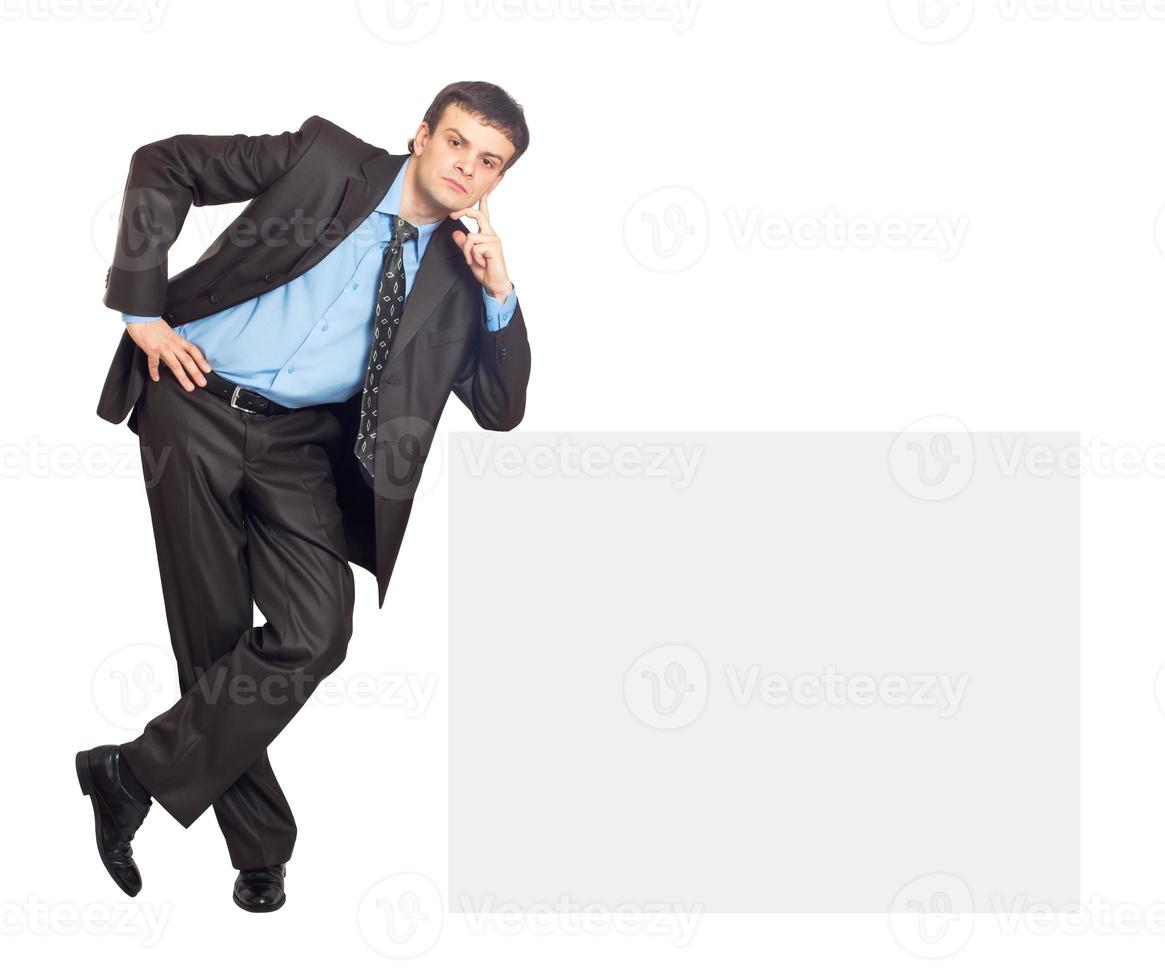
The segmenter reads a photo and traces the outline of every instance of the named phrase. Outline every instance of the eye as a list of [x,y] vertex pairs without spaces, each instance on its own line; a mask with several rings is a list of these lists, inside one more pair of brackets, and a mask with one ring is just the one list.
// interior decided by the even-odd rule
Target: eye
[[450,138],[450,143],[454,145],[459,145],[459,141],[455,138]]
[[488,164],[490,168],[494,168],[493,167],[492,159],[488,158],[484,158],[483,161],[484,163]]

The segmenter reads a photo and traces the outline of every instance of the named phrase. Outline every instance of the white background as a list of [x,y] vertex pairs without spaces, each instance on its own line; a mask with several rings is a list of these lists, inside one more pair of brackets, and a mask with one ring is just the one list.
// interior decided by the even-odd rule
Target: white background
[[[1114,0],[788,3],[604,4],[447,0],[394,8],[401,30],[385,39],[385,4],[3,0],[0,42],[6,97],[4,261],[7,313],[3,426],[8,645],[0,704],[7,744],[2,904],[6,961],[113,975],[148,969],[183,978],[221,969],[459,971],[526,977],[665,970],[672,976],[867,973],[956,976],[1093,973],[1100,965],[1147,975],[1159,950],[1165,878],[1161,753],[1165,724],[1154,687],[1161,663],[1162,524],[1160,287],[1165,276],[1162,90],[1165,9]],[[397,966],[360,931],[361,899],[376,882],[404,872],[443,882],[446,854],[446,517],[443,485],[418,501],[383,611],[370,575],[358,572],[356,636],[338,680],[392,673],[437,680],[433,705],[414,719],[407,705],[309,704],[270,750],[301,830],[280,913],[248,916],[229,901],[233,873],[212,815],[185,831],[156,806],[134,843],[146,886],[134,901],[114,889],[93,853],[90,813],[71,772],[76,749],[127,738],[92,687],[106,658],[143,643],[164,655],[168,640],[135,438],[93,413],[122,322],[101,301],[127,163],[136,146],[175,133],[280,133],[319,113],[391,152],[402,152],[436,90],[458,78],[496,81],[525,106],[533,141],[490,204],[530,331],[533,369],[525,431],[898,430],[927,415],[953,416],[974,431],[1079,430],[1084,444],[1128,454],[1123,475],[1096,453],[1084,473],[1082,545],[1082,892],[1136,920],[1126,936],[1092,912],[1037,936],[1038,923],[979,918],[969,941],[933,965],[895,937],[887,917],[709,916],[686,947],[633,929],[470,927],[449,915],[434,945]],[[807,228],[833,213],[850,237],[814,247],[739,235],[740,226]],[[192,213],[172,256],[171,273],[192,262],[236,208]],[[957,251],[895,245],[894,228],[937,218],[967,229]],[[646,209],[682,233],[648,246]],[[453,401],[442,429],[471,428],[471,416]],[[861,215],[873,222],[875,244],[861,247]],[[167,919],[148,946],[146,914]],[[124,935],[107,924],[128,909]]]

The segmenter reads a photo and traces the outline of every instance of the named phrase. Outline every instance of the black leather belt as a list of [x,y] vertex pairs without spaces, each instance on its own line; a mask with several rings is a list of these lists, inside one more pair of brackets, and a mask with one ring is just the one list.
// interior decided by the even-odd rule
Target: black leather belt
[[205,389],[229,402],[231,406],[251,414],[268,415],[289,413],[296,410],[277,403],[254,391],[230,382],[211,371],[203,373],[207,381]]

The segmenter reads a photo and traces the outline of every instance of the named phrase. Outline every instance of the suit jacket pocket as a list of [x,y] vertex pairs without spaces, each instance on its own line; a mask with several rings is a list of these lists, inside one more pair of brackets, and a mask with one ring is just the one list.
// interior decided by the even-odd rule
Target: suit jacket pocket
[[433,331],[427,334],[427,344],[430,348],[473,339],[477,328],[472,324],[468,330],[462,327],[449,328]]

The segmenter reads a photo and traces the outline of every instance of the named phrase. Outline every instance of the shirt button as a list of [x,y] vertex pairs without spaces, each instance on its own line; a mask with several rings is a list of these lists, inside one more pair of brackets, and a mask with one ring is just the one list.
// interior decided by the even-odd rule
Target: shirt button
[[328,329],[328,325],[329,324],[325,323],[321,325],[321,331],[322,331],[326,332]]
[[359,288],[359,283],[353,283],[351,288],[355,291]]
[[288,368],[288,373],[294,373],[295,369],[294,366],[292,366]]

